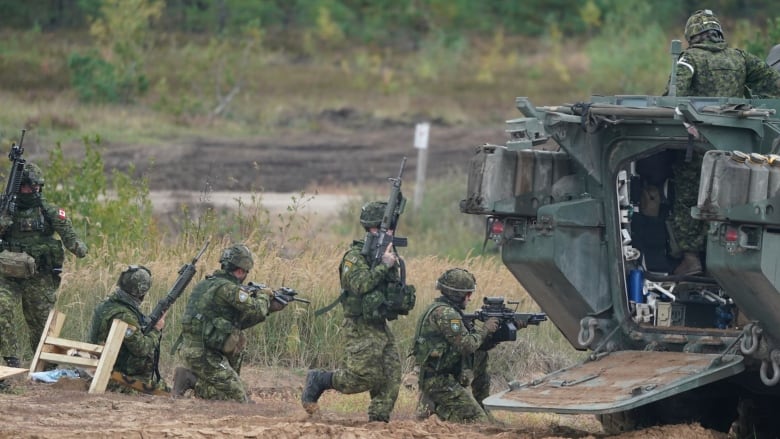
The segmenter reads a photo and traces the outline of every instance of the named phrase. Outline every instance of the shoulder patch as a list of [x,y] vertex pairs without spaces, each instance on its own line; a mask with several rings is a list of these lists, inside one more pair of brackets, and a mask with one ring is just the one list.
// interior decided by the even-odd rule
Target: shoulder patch
[[243,303],[247,301],[249,297],[249,294],[246,292],[242,290],[240,291],[239,292],[237,298],[239,302]]
[[358,262],[358,258],[356,254],[347,254],[344,258],[345,265],[346,263],[350,263],[350,265]]
[[67,217],[66,212],[62,209],[61,208],[57,210],[57,215],[58,219],[63,220],[67,219]]
[[460,332],[462,326],[462,322],[461,319],[451,319],[450,322],[450,328],[455,332]]
[[125,332],[125,338],[131,337],[135,332],[135,328],[133,327],[128,327]]

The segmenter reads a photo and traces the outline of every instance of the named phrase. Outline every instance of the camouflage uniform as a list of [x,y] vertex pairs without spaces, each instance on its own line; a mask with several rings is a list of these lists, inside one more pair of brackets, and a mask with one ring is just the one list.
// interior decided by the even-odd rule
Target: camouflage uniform
[[[690,46],[681,53],[676,64],[676,80],[677,96],[728,97],[767,97],[780,96],[780,72],[774,70],[759,58],[739,49],[729,48],[723,37],[719,21],[710,10],[702,10],[693,14],[686,24],[685,34]],[[702,161],[702,154],[694,154],[692,160],[685,162],[683,153],[673,165],[676,192],[672,216],[674,236],[681,251],[688,254],[699,254],[705,250],[706,226],[704,222],[693,219],[690,214],[690,209],[697,201]]]
[[[342,325],[345,336],[345,347],[346,357],[343,367],[334,371],[309,370],[301,399],[303,407],[311,414],[318,410],[317,401],[325,390],[333,389],[345,394],[351,394],[369,391],[371,399],[368,409],[369,420],[388,422],[398,396],[401,378],[401,363],[395,339],[386,321],[396,319],[399,314],[407,314],[414,306],[414,286],[404,284],[405,264],[392,247],[388,246],[381,258],[381,263],[373,264],[369,257],[362,254],[366,241],[354,241],[342,259],[339,268],[342,295],[339,299],[343,308],[345,318]],[[382,202],[368,202],[361,208],[360,222],[367,233],[367,238],[376,237],[388,203]]]
[[[36,270],[32,277],[23,279],[0,274],[0,352],[7,362],[9,358],[18,359],[19,353],[15,312],[16,303],[21,300],[23,313],[29,332],[30,347],[33,352],[37,349],[48,315],[56,301],[56,291],[60,284],[60,273],[64,260],[63,246],[81,259],[87,255],[87,247],[77,236],[70,220],[63,209],[53,206],[46,202],[42,193],[18,194],[16,208],[11,217],[0,218],[0,234],[2,249],[14,252],[24,252],[35,259]],[[25,176],[32,170],[37,177],[36,185],[43,186],[43,178],[39,168],[28,162],[25,166]],[[30,184],[29,177],[24,177],[22,184]],[[54,237],[55,231],[62,241]]]
[[182,321],[181,347],[179,353],[183,363],[196,375],[195,394],[199,398],[218,400],[233,400],[241,402],[249,402],[245,386],[239,376],[246,339],[242,331],[263,321],[269,313],[270,290],[252,291],[242,285],[236,277],[224,270],[218,270],[195,286],[189,298]]
[[[346,357],[343,367],[333,372],[333,389],[345,394],[351,394],[370,391],[371,400],[368,410],[369,419],[387,421],[393,409],[399,392],[401,377],[401,363],[395,339],[385,319],[381,318],[369,320],[361,315],[354,315],[345,310],[345,318],[342,325],[345,335],[345,347]],[[364,241],[353,241],[351,248],[343,257],[341,267],[341,285],[350,295],[365,296],[372,293],[382,294],[387,285],[399,282],[399,273],[397,268],[389,268],[382,263],[371,269],[365,257],[361,253]]]
[[[487,372],[488,352],[479,349],[489,335],[485,326],[470,328],[464,324],[461,311],[455,301],[443,296],[436,299],[423,314],[418,324],[417,335],[415,342],[415,362],[419,369],[419,385],[421,393],[428,398],[422,398],[434,407],[423,408],[437,414],[442,420],[457,422],[487,422],[489,418],[481,402],[490,394],[490,379]],[[471,392],[466,388],[471,387]]]
[[88,338],[88,342],[95,344],[101,344],[105,342],[114,319],[124,321],[130,325],[127,330],[113,370],[120,372],[133,379],[138,380],[153,388],[168,390],[167,384],[160,378],[155,376],[156,370],[156,362],[159,358],[161,332],[153,328],[145,335],[142,330],[150,321],[139,309],[142,300],[118,286],[103,302],[97,306],[93,314]]
[[747,97],[773,97],[780,96],[780,72],[773,69],[763,60],[751,54],[735,48],[729,48],[726,42],[703,41],[691,45],[681,53],[676,65],[676,75],[677,96]]

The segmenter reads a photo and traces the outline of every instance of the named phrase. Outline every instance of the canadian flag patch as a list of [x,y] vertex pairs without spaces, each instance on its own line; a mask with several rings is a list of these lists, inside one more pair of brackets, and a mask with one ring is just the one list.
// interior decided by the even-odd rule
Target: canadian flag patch
[[58,209],[58,214],[57,212],[58,217],[60,220],[64,220],[67,218],[66,213],[63,209]]

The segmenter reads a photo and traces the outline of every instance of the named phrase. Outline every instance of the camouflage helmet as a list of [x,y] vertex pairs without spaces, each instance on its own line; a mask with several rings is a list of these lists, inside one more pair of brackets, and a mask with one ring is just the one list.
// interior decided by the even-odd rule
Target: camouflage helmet
[[151,287],[151,282],[152,278],[151,271],[146,267],[139,265],[130,265],[120,275],[117,284],[123,291],[136,298],[143,299],[145,295]]
[[26,183],[32,185],[43,186],[45,182],[43,172],[40,167],[27,161],[24,165],[22,177],[22,184]]
[[249,272],[253,267],[254,263],[252,254],[248,247],[243,244],[235,244],[224,249],[219,260],[223,269],[231,271],[236,268],[240,268],[247,272]]
[[365,228],[375,227],[379,227],[383,219],[387,203],[379,201],[374,201],[364,204],[361,209],[360,220],[361,225]]
[[474,275],[462,268],[453,268],[444,272],[438,279],[436,283],[436,289],[440,290],[445,296],[453,300],[462,301],[469,293],[473,293],[476,288],[476,281]]
[[723,36],[723,32],[719,20],[712,11],[708,9],[698,10],[688,18],[685,27],[685,39],[690,42],[693,37],[709,30],[713,30],[719,33],[722,38]]

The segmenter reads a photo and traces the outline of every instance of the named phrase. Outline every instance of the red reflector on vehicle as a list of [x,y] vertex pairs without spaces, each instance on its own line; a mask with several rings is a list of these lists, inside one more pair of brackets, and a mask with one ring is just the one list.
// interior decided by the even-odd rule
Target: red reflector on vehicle
[[734,242],[738,241],[739,235],[739,233],[737,229],[730,227],[726,229],[724,237],[726,242]]
[[494,221],[491,226],[490,233],[494,235],[498,235],[503,233],[504,229],[504,225],[503,222],[499,221]]

